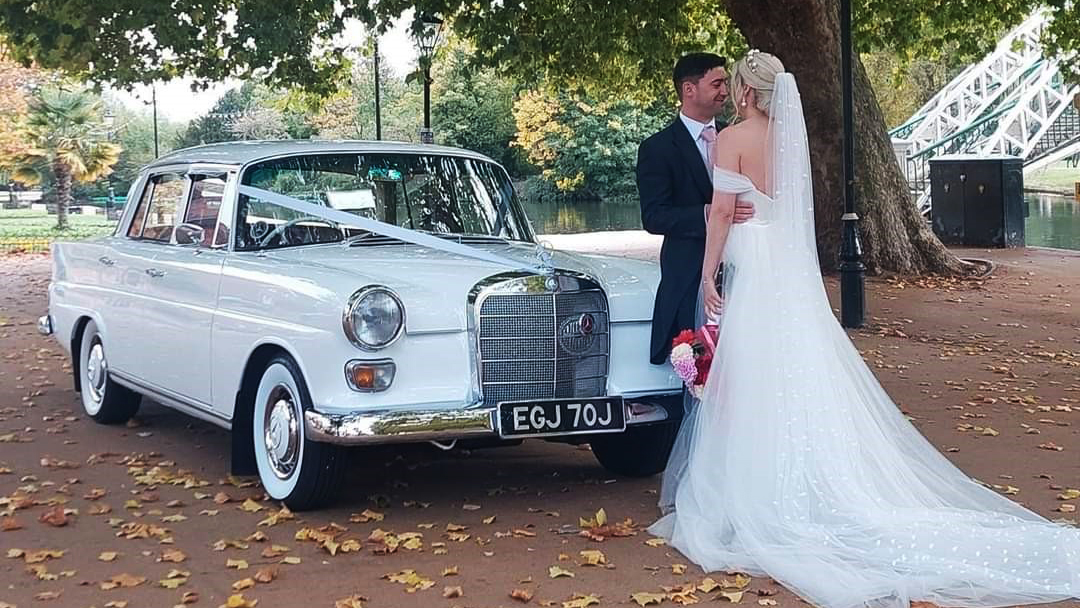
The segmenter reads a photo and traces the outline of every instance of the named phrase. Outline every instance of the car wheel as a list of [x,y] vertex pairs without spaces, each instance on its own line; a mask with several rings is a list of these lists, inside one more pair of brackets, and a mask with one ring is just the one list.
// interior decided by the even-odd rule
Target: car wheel
[[633,477],[642,477],[649,476],[662,472],[666,466],[679,429],[679,422],[665,422],[637,427],[631,425],[624,433],[599,435],[589,440],[592,450],[599,463],[606,469],[615,474]]
[[91,320],[86,323],[80,342],[78,368],[81,374],[80,383],[80,396],[85,413],[100,424],[117,424],[126,422],[134,416],[139,407],[141,396],[137,393],[114,382],[110,377],[104,342],[95,322]]
[[253,410],[252,428],[257,469],[265,490],[272,498],[283,501],[291,510],[298,511],[316,508],[329,502],[338,488],[342,473],[343,455],[339,446],[309,440],[305,436],[304,411],[311,408],[311,399],[302,375],[296,363],[289,357],[277,356],[268,363],[258,384]]

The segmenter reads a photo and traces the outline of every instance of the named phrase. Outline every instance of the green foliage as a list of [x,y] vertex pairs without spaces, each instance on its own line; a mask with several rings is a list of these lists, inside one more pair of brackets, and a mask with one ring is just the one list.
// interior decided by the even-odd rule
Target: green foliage
[[523,94],[515,104],[514,113],[518,129],[517,145],[525,151],[530,162],[541,169],[541,177],[562,191],[586,198],[609,198],[635,194],[636,189],[634,168],[638,146],[642,140],[659,130],[673,117],[671,112],[655,104],[644,104],[632,100],[598,101],[582,95],[557,94],[551,95],[536,91]]
[[959,60],[956,54],[945,53],[938,59],[933,61],[920,58],[909,61],[901,60],[895,53],[883,51],[862,54],[861,59],[889,128],[897,127],[909,118],[965,67],[965,62]]
[[115,227],[115,222],[108,221],[103,215],[73,215],[69,217],[71,225],[67,230],[58,230],[56,217],[39,211],[21,210],[0,210],[0,247],[5,241],[17,239],[45,239],[52,240],[57,238],[70,239],[87,238],[111,233]]
[[177,138],[175,143],[177,148],[184,148],[198,145],[221,142],[232,141],[239,139],[230,128],[232,121],[249,110],[255,98],[255,86],[249,83],[235,89],[231,89],[221,96],[208,113],[191,121],[188,126]]
[[512,176],[522,176],[531,170],[520,148],[512,146],[516,131],[513,104],[519,88],[512,80],[499,76],[491,69],[480,69],[470,64],[468,48],[458,42],[441,54],[446,59],[437,65],[432,94],[432,121],[436,129],[436,138],[439,143],[470,149],[486,155],[503,165]]

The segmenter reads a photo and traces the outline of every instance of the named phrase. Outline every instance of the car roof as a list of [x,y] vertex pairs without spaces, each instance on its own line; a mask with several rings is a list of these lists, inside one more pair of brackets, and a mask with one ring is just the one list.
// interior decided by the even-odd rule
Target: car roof
[[186,148],[173,151],[154,160],[146,168],[151,169],[160,166],[195,163],[210,163],[243,166],[262,159],[302,154],[341,153],[374,153],[378,152],[459,156],[494,162],[488,157],[478,153],[455,147],[392,141],[334,140],[272,140],[268,141],[241,141],[210,144]]

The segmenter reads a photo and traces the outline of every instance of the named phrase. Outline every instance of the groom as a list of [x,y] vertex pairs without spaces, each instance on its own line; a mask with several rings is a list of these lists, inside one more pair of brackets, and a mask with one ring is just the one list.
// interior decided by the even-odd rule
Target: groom
[[[661,280],[658,288],[653,311],[650,359],[653,364],[664,364],[670,353],[672,340],[682,329],[693,329],[704,255],[707,217],[712,197],[712,181],[711,144],[717,133],[715,118],[721,111],[728,95],[724,58],[711,53],[692,53],[679,58],[673,70],[673,81],[680,103],[679,116],[669,126],[645,140],[639,147],[636,172],[643,226],[647,232],[664,236],[660,254]],[[753,207],[748,203],[736,203],[734,222],[743,222],[753,216]]]

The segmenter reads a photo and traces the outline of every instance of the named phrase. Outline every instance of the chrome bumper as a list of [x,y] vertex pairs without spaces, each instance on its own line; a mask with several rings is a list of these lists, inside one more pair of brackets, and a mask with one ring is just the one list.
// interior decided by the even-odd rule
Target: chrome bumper
[[[312,410],[305,411],[306,437],[314,441],[345,445],[362,445],[419,442],[498,437],[497,409],[488,405],[453,409],[425,410],[388,410],[357,412],[345,414],[330,414]],[[665,404],[676,399],[681,408],[682,393],[625,398],[627,426],[665,421],[669,416]]]
[[46,315],[39,317],[37,324],[38,330],[40,334],[48,336],[53,334],[54,331],[52,321],[50,315]]

